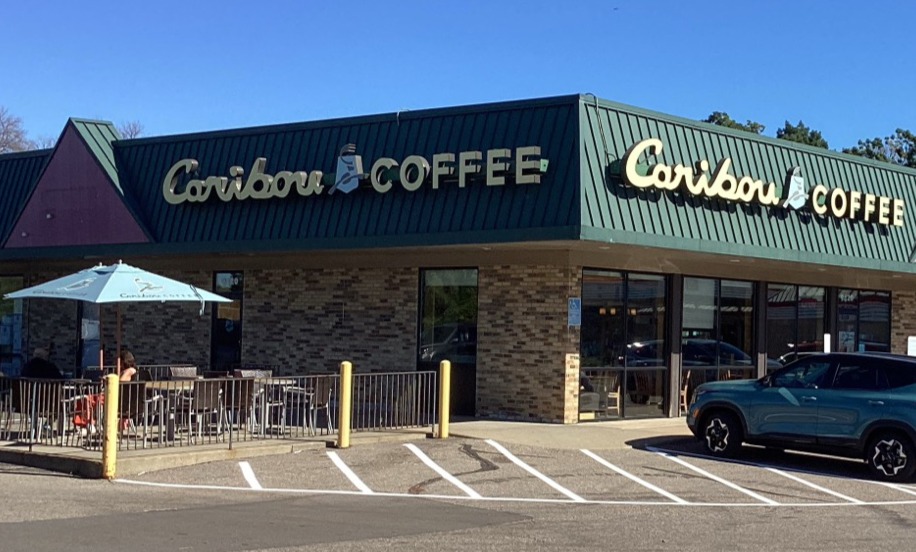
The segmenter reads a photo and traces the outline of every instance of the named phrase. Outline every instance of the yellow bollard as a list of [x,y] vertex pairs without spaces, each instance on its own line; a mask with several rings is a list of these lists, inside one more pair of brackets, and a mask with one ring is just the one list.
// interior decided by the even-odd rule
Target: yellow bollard
[[102,457],[102,477],[109,480],[114,479],[116,470],[119,423],[119,379],[117,375],[111,374],[104,377],[104,434]]
[[339,411],[338,415],[339,425],[337,448],[348,448],[350,444],[351,406],[352,378],[352,365],[349,361],[345,361],[340,364],[340,390]]
[[451,365],[449,360],[442,360],[440,364],[439,395],[439,439],[444,439],[448,438],[449,432],[450,399],[450,375]]

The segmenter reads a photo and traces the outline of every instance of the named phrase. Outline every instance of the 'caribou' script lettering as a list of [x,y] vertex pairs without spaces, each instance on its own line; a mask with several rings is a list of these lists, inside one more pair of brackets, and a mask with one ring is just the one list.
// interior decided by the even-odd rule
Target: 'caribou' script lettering
[[275,175],[265,174],[266,158],[256,158],[247,179],[243,180],[246,171],[240,166],[232,166],[229,170],[229,177],[209,176],[205,180],[195,179],[190,180],[182,191],[177,191],[181,175],[192,173],[198,170],[199,164],[196,159],[183,159],[174,164],[168,172],[163,182],[163,196],[167,202],[174,205],[184,202],[205,202],[214,190],[221,201],[240,200],[249,198],[264,199],[275,197],[285,198],[295,188],[300,196],[308,196],[320,194],[323,189],[321,182],[323,171],[280,171]]
[[730,158],[721,159],[710,175],[710,163],[706,160],[697,161],[693,167],[678,164],[671,166],[660,163],[650,166],[645,175],[638,170],[640,158],[644,155],[660,155],[664,147],[662,141],[656,138],[650,138],[631,146],[623,157],[622,175],[627,183],[640,189],[651,188],[670,191],[683,191],[694,195],[747,203],[755,202],[767,207],[779,207],[795,209],[806,207],[817,215],[858,220],[888,226],[904,226],[905,203],[903,199],[838,188],[830,189],[820,184],[810,187],[806,186],[800,167],[792,167],[787,172],[784,187],[772,182],[767,183],[748,176],[735,176],[729,173],[732,163]]
[[691,194],[749,203],[755,201],[766,206],[777,206],[780,202],[779,188],[774,182],[766,183],[748,176],[737,177],[728,173],[732,163],[730,158],[721,159],[710,177],[707,174],[711,165],[707,160],[697,161],[694,168],[678,164],[672,167],[667,165],[657,164],[651,167],[647,175],[641,175],[637,170],[638,159],[645,152],[657,155],[661,154],[664,147],[662,141],[652,137],[629,147],[623,158],[623,175],[627,182],[638,188],[648,188],[653,187],[663,190],[676,190],[682,187]]

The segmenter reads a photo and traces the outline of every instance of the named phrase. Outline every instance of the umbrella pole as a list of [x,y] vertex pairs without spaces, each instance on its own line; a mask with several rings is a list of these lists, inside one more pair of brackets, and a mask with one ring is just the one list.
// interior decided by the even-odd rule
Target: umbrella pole
[[117,373],[120,378],[121,370],[121,326],[120,303],[116,303],[116,344],[117,360],[116,358],[117,366]]
[[102,326],[102,310],[100,305],[99,308],[98,318],[99,346],[99,368],[104,376],[104,346]]

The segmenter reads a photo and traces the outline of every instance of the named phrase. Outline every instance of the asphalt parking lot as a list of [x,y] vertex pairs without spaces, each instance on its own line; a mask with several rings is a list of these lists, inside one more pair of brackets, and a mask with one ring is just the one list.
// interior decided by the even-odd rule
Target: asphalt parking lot
[[746,447],[739,460],[727,461],[704,456],[698,444],[689,438],[674,438],[616,450],[560,449],[473,439],[423,440],[406,443],[381,442],[348,449],[312,449],[290,454],[253,458],[246,461],[223,461],[139,475],[117,480],[118,484],[196,489],[214,489],[227,493],[268,493],[294,495],[357,495],[383,500],[387,497],[455,499],[465,501],[534,502],[575,505],[623,505],[715,508],[794,507],[860,507],[916,504],[916,485],[892,485],[871,481],[863,464],[851,461]]

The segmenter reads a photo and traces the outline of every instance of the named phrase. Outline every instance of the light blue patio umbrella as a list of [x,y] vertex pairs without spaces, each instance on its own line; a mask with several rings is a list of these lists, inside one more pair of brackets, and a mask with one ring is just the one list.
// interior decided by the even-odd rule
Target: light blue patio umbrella
[[[16,299],[39,298],[76,300],[96,304],[117,303],[117,340],[118,362],[120,355],[120,302],[170,302],[174,301],[199,302],[201,316],[206,302],[232,302],[232,300],[188,284],[119,262],[109,266],[99,265],[79,272],[4,295],[5,299]],[[105,366],[101,351],[102,345],[100,339],[100,366]]]

